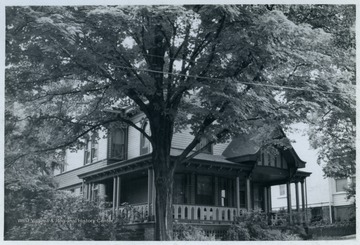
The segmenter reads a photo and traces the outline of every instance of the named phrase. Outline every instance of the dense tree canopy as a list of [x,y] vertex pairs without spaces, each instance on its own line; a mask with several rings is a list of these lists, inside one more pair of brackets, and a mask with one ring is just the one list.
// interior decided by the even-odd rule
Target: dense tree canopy
[[[176,165],[193,156],[192,151],[202,137],[208,138],[210,143],[225,141],[234,135],[256,129],[261,134],[278,125],[286,128],[290,123],[309,120],[324,131],[320,134],[312,134],[313,145],[324,147],[321,156],[331,164],[338,166],[333,157],[355,149],[353,145],[355,120],[354,33],[354,6],[341,6],[307,5],[303,6],[263,5],[190,5],[186,6],[101,6],[7,7],[6,12],[6,107],[7,131],[6,147],[13,150],[7,152],[7,166],[12,166],[23,156],[40,152],[68,148],[77,149],[82,146],[81,137],[92,130],[107,127],[113,122],[125,123],[143,133],[151,142],[153,149],[152,155],[157,190],[165,195],[157,196],[157,239],[167,239],[171,237],[172,217],[171,213],[173,175]],[[187,127],[191,128],[194,139],[175,161],[170,161],[170,151],[173,132],[182,130]],[[129,116],[120,109],[130,107],[136,112],[142,112],[149,119],[151,134],[147,134],[130,120]],[[119,113],[109,113],[109,108],[115,109]],[[340,144],[334,140],[332,133],[339,139]],[[33,138],[37,144],[28,144]]]

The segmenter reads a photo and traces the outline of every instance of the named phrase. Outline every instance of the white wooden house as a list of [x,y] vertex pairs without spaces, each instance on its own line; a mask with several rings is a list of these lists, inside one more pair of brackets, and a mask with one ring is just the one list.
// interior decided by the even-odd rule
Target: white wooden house
[[[306,166],[293,149],[278,149],[277,155],[268,153],[248,135],[243,135],[226,143],[212,145],[204,151],[176,169],[174,188],[173,211],[174,219],[178,222],[186,222],[202,225],[219,225],[231,223],[238,215],[247,210],[261,209],[265,213],[270,213],[272,209],[272,186],[283,184],[288,188],[287,208],[295,205],[295,210],[304,211],[306,207],[306,201],[305,179],[310,176],[309,172],[301,171]],[[86,198],[93,200],[104,200],[112,203],[111,213],[123,210],[123,203],[130,204],[140,212],[142,217],[138,222],[146,222],[147,226],[153,224],[155,209],[154,205],[156,192],[154,186],[154,175],[151,163],[151,147],[148,141],[135,128],[127,127],[96,132],[99,139],[95,140],[95,135],[89,135],[85,149],[74,152],[68,151],[66,155],[66,165],[60,170],[56,170],[55,177],[59,185],[59,189],[69,190],[81,194]],[[174,134],[172,143],[171,156],[177,156],[190,143],[193,137],[188,131]],[[138,125],[146,129],[148,125],[141,114],[131,118]],[[291,193],[290,185],[297,187]],[[279,130],[278,135],[283,136],[283,132]],[[292,212],[291,207],[288,212]]]

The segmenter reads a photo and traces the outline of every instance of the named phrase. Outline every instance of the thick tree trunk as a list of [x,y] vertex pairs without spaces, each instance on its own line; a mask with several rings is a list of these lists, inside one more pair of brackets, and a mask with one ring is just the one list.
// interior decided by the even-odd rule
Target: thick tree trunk
[[175,165],[171,162],[170,155],[171,143],[173,131],[173,123],[171,119],[158,113],[158,115],[153,115],[150,121],[150,128],[151,124],[156,125],[151,131],[152,135],[153,145],[152,160],[155,177],[156,200],[155,207],[155,219],[156,223],[155,228],[155,239],[163,241],[172,240],[173,224],[172,199],[173,199],[173,188]]
[[172,240],[173,236],[173,215],[172,208],[173,186],[173,174],[169,173],[161,172],[157,173],[155,171],[155,186],[157,195],[156,196],[156,216],[155,221],[156,219],[155,230],[155,236],[156,240],[165,241]]

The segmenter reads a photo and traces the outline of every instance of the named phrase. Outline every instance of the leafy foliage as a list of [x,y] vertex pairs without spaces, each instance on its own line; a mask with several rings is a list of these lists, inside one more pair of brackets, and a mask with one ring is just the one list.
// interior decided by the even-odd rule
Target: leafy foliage
[[[92,130],[104,129],[114,122],[126,124],[138,130],[148,138],[153,147],[152,161],[155,173],[157,191],[164,196],[158,200],[157,223],[166,223],[161,231],[161,239],[168,239],[172,236],[171,203],[173,173],[177,165],[186,161],[199,152],[191,153],[203,136],[209,139],[209,144],[225,141],[238,134],[252,131],[267,132],[279,125],[284,128],[291,123],[301,121],[310,121],[323,130],[319,135],[311,133],[313,145],[322,149],[321,158],[328,162],[327,174],[343,170],[353,171],[353,167],[347,167],[345,163],[354,163],[346,160],[335,161],[340,154],[349,153],[349,160],[353,159],[354,109],[354,7],[338,5],[334,7],[322,5],[290,6],[244,5],[207,5],[161,6],[40,6],[6,7],[6,14],[6,139],[6,147],[14,150],[7,153],[6,165],[11,166],[18,163],[21,158],[29,155],[41,159],[44,152],[61,154],[55,150],[69,148],[75,151],[83,146],[82,137]],[[173,133],[189,127],[194,139],[173,163],[169,157]],[[149,119],[151,135],[147,133],[131,121],[131,116],[140,112]],[[329,143],[333,137],[337,137],[335,143]]]
[[15,171],[7,170],[5,177],[5,214],[4,218],[5,226],[5,235],[13,226],[22,226],[23,224],[19,223],[18,220],[23,219],[36,219],[40,218],[42,212],[51,209],[53,204],[52,201],[56,195],[55,190],[55,184],[49,176],[43,175],[34,175],[25,170]]
[[279,240],[277,241],[286,240],[303,240],[299,235],[300,231],[305,229],[298,227],[294,228],[288,227],[289,229],[282,230],[272,227],[268,225],[266,215],[265,215],[259,211],[254,211],[252,212],[247,212],[237,218],[235,224],[231,225],[225,236],[225,240],[236,241],[262,241]]
[[19,224],[10,229],[6,236],[7,240],[125,240],[132,234],[123,227],[125,222],[121,219],[112,220],[103,215],[103,205],[86,200],[82,197],[66,191],[57,191],[51,201],[51,208],[46,209],[37,216],[29,214],[24,218],[18,220]]
[[180,223],[174,225],[174,240],[177,241],[214,241],[215,239],[214,235],[206,235],[204,231],[200,227],[189,225],[191,224],[180,224]]

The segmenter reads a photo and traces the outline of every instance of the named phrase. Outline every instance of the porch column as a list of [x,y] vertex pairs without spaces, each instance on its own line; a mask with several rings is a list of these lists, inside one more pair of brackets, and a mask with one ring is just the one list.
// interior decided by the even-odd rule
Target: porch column
[[296,211],[299,212],[300,208],[299,199],[299,195],[298,182],[295,182],[295,188],[296,202]]
[[268,187],[264,186],[266,187],[263,187],[264,197],[264,212],[266,213],[270,212],[268,210]]
[[116,187],[117,191],[116,198],[117,198],[116,203],[116,208],[119,209],[119,207],[121,204],[121,178],[119,175],[117,178],[117,189]]
[[304,180],[301,180],[301,193],[302,199],[302,203],[303,219],[305,223],[306,221],[306,211],[305,196],[305,191],[304,184]]
[[89,186],[89,200],[92,201],[93,199],[93,183],[90,183]]
[[308,202],[307,197],[308,199],[307,192],[307,184],[306,179],[304,180],[305,184],[305,197],[306,207],[306,211],[307,213],[308,206]]
[[266,188],[267,204],[268,220],[268,224],[271,225],[272,223],[272,215],[271,213],[272,209],[271,190],[271,186],[269,186]]
[[296,217],[296,221],[299,225],[301,223],[301,219],[299,215],[300,207],[299,195],[298,182],[295,182],[295,187],[296,203],[296,209],[297,213]]
[[153,182],[153,174],[152,169],[149,168],[148,171],[148,212],[149,218],[152,214],[151,210],[152,204],[152,199],[153,201],[152,197],[153,191],[152,192]]
[[290,182],[288,182],[286,183],[287,191],[287,206],[289,217],[289,223],[292,224],[292,211],[291,196],[291,187]]
[[267,189],[268,203],[268,212],[271,212],[272,210],[272,206],[271,191],[271,187],[270,185]]
[[236,201],[237,215],[240,216],[240,178],[238,175],[236,178],[235,188],[236,196]]
[[117,177],[113,177],[113,212],[115,215],[115,212],[117,204],[117,197],[116,199],[117,191]]
[[154,217],[155,217],[156,203],[156,196],[155,181],[155,176],[154,169],[151,169],[152,175],[153,176],[152,183],[152,212],[151,212]]
[[89,200],[89,183],[87,183],[86,182],[84,191],[86,200]]
[[89,202],[91,199],[91,192],[92,184],[90,183],[88,183],[87,188],[88,186],[87,191],[87,195]]
[[83,198],[87,197],[85,195],[85,185],[84,180],[82,180],[82,184],[81,188],[82,192],[81,193]]
[[246,178],[246,187],[247,203],[247,210],[250,211],[251,211],[252,207],[251,204],[252,206],[251,199],[251,195],[250,191],[251,193],[250,182],[250,178],[248,178],[250,177]]

